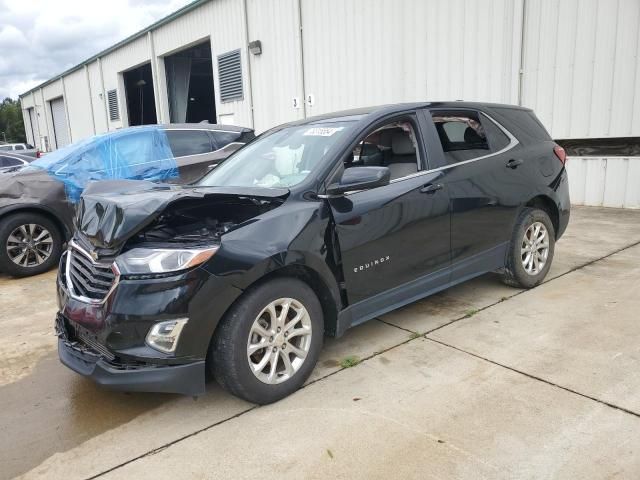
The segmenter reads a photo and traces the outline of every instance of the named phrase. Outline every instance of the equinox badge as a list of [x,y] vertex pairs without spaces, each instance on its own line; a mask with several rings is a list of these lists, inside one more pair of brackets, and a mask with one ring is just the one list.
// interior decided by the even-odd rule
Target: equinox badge
[[390,256],[385,256],[366,263],[361,265],[353,269],[354,273],[359,273],[357,272],[363,271],[388,261],[390,261]]

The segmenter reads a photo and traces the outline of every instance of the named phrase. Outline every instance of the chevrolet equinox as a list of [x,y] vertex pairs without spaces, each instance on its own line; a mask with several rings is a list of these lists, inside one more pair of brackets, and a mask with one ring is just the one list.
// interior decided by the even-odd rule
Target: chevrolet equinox
[[90,184],[79,201],[75,233],[61,260],[58,279],[59,312],[56,321],[60,361],[67,366],[105,386],[131,391],[175,392],[192,395],[203,393],[208,372],[226,389],[247,400],[262,404],[277,401],[298,389],[309,376],[318,359],[324,335],[340,336],[349,328],[486,272],[499,272],[507,284],[527,289],[540,284],[548,273],[554,254],[554,245],[568,224],[570,208],[564,150],[555,144],[531,110],[515,106],[464,102],[402,104],[327,114],[275,127],[235,153],[193,186],[164,185],[145,181],[114,180]]

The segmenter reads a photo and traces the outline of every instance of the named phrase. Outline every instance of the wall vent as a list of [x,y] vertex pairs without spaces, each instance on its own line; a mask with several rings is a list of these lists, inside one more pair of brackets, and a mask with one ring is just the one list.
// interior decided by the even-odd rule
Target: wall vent
[[235,50],[218,56],[218,67],[220,95],[221,102],[226,102],[234,100],[243,100],[243,87],[241,61],[241,57],[240,50]]
[[109,113],[109,117],[110,121],[118,121],[120,118],[118,101],[117,90],[114,89],[107,92],[107,97]]

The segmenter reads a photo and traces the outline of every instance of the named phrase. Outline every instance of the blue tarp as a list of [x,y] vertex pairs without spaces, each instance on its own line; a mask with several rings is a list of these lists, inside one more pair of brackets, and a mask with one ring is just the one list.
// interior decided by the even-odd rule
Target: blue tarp
[[50,175],[64,183],[67,197],[73,203],[77,203],[82,192],[89,182],[108,179],[129,179],[159,181],[170,180],[179,176],[176,162],[171,150],[165,130],[156,125],[125,129],[96,136],[81,141],[48,154],[30,164],[31,167],[44,170]]

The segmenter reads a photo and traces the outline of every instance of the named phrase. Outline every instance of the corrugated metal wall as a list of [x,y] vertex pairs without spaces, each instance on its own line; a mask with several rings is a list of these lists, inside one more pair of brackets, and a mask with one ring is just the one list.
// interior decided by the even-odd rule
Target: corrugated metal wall
[[640,157],[611,157],[607,158],[581,157],[570,157],[567,162],[571,200],[573,204],[625,208],[640,208]]
[[[252,82],[255,129],[261,132],[273,126],[304,117],[304,97],[300,57],[301,51],[299,39],[300,33],[299,27],[298,0],[274,0],[267,2],[263,0],[249,0],[247,3],[249,40],[261,40],[263,52],[261,55],[250,55],[250,62]],[[294,99],[298,105],[294,107]]]
[[623,136],[640,136],[640,0],[526,0],[526,13],[523,72],[523,104],[532,107],[555,138],[573,138]]
[[[360,106],[419,100],[460,99],[524,104],[533,108],[555,138],[640,136],[640,0],[321,0],[211,0],[107,54],[74,73],[55,81],[22,97],[23,108],[35,107],[41,140],[51,138],[50,100],[65,95],[73,141],[97,133],[127,125],[123,72],[150,61],[152,65],[159,122],[169,120],[164,56],[210,39],[218,119],[252,127],[259,133],[276,124],[316,114]],[[580,159],[570,160],[575,202],[584,204],[637,206],[640,184],[637,180],[637,159]],[[221,103],[218,93],[217,55],[241,49],[244,99]],[[112,88],[117,90],[123,118],[117,122],[107,121],[105,95]],[[255,56],[248,53],[247,42],[260,39],[264,52]]]
[[508,0],[456,0],[444,2],[439,0],[347,0],[302,0],[302,13],[306,93],[315,96],[311,114],[360,106],[419,100],[442,100],[461,99],[516,103],[519,61],[520,2]]
[[87,76],[85,69],[81,69],[72,73],[64,78],[64,88],[66,108],[68,111],[68,118],[69,128],[72,135],[70,139],[72,141],[90,136],[95,134],[90,92]]

